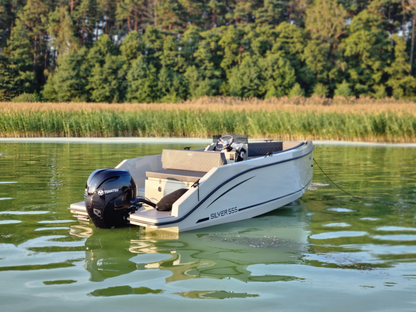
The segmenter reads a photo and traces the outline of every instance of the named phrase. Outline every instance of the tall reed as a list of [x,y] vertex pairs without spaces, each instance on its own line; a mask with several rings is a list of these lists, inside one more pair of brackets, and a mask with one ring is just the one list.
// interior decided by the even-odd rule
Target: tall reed
[[101,137],[124,136],[157,137],[208,137],[220,133],[240,133],[247,134],[251,137],[259,137],[279,139],[306,139],[364,141],[393,142],[416,142],[416,114],[406,111],[391,111],[364,113],[352,110],[343,112],[319,110],[281,110],[262,109],[260,105],[257,110],[249,109],[235,110],[228,107],[218,110],[196,109],[183,109],[179,106],[174,109],[147,109],[125,110],[108,109],[62,110],[58,109],[40,110],[31,109],[27,110],[4,109],[0,115],[0,137]]

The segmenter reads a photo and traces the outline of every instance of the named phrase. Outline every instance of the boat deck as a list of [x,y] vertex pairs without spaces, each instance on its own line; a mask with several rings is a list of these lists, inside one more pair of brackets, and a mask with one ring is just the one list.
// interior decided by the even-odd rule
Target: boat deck
[[155,223],[158,221],[165,220],[165,219],[176,218],[172,216],[170,211],[159,211],[155,209],[146,209],[148,210],[136,211],[137,212],[131,214],[129,218],[131,223],[134,223],[134,221],[138,222]]

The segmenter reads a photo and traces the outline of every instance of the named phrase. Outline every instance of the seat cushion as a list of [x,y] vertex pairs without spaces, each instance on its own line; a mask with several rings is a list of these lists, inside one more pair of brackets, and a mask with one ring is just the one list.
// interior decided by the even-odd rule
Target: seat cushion
[[205,175],[205,172],[188,171],[184,170],[180,170],[166,169],[166,170],[147,172],[146,173],[146,177],[149,178],[163,179],[170,180],[175,180],[185,182],[189,182],[193,183]]
[[185,170],[189,171],[206,172],[210,170],[214,167],[225,165],[227,163],[224,154],[219,152],[207,151],[176,150],[172,149],[164,149],[162,155],[162,163],[163,169]]

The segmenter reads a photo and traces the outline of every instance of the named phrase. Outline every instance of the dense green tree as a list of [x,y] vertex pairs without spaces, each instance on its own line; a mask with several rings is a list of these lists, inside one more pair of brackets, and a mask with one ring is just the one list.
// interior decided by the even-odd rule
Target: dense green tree
[[183,35],[181,39],[181,50],[182,54],[189,66],[194,63],[195,57],[194,55],[198,48],[200,37],[200,30],[197,26],[190,25],[186,32]]
[[177,0],[180,5],[180,19],[183,25],[184,29],[187,29],[190,25],[194,26],[203,27],[204,23],[204,19],[203,17],[207,8],[206,1],[196,0]]
[[172,37],[171,36],[167,36],[163,42],[163,47],[162,52],[160,56],[160,60],[162,67],[166,68],[170,70],[176,70],[180,71],[182,68],[183,63],[182,61],[181,54],[183,54],[179,50],[177,45],[177,41]]
[[7,39],[10,35],[11,28],[14,17],[11,11],[10,4],[9,6],[9,1],[5,1],[4,0],[0,1],[0,48],[4,47],[6,45]]
[[102,34],[99,38],[94,44],[92,48],[88,50],[87,63],[94,68],[94,64],[98,64],[101,66],[105,64],[106,58],[108,54],[113,55],[118,55],[118,48],[107,34]]
[[307,30],[310,31],[313,37],[323,42],[334,44],[340,37],[340,36],[346,32],[346,24],[347,12],[344,7],[335,0],[314,0],[313,4],[307,8],[306,13],[307,16],[305,25]]
[[160,61],[160,57],[163,52],[163,36],[161,32],[157,28],[150,26],[148,26],[144,35],[142,39],[145,47],[143,53],[143,54],[146,59],[146,64],[150,64],[158,70],[161,68]]
[[122,42],[120,46],[120,48],[121,56],[126,60],[129,65],[134,61],[140,56],[142,55],[142,51],[144,50],[144,46],[140,33],[136,31],[131,31]]
[[405,43],[398,35],[391,36],[395,44],[394,53],[394,60],[390,66],[385,70],[391,75],[386,84],[392,88],[393,97],[398,98],[407,97],[407,98],[415,96],[416,86],[416,80],[413,76],[409,75],[410,65],[408,62],[409,57],[405,50]]
[[8,58],[1,55],[0,56],[0,102],[5,101],[10,101],[15,95],[15,88],[14,81],[16,74],[10,67],[10,62]]
[[[208,95],[214,95],[218,94],[220,88],[225,78],[225,72],[220,66],[222,60],[220,56],[221,54],[221,48],[218,43],[220,39],[219,32],[215,31],[200,32],[202,39],[198,46],[198,50],[194,53],[195,63],[198,67],[197,71],[197,86],[195,89],[189,85],[190,94],[192,98]],[[186,75],[189,82],[192,76],[196,76],[195,71],[192,66],[188,67],[189,71]]]
[[314,95],[317,95],[321,97],[326,97],[328,94],[328,87],[321,83],[317,83],[314,87],[313,92]]
[[158,76],[158,86],[160,101],[163,102],[171,102],[175,103],[187,98],[187,88],[185,84],[185,77],[181,74],[172,70],[167,67],[162,67]]
[[107,0],[96,0],[96,11],[95,9],[96,17],[96,23],[95,28],[98,33],[99,28],[103,32],[108,35],[117,34],[117,32],[113,27],[116,23],[116,15],[117,1]]
[[191,66],[187,68],[187,69],[184,75],[186,84],[188,86],[188,90],[189,98],[193,99],[198,98],[205,96],[213,96],[217,94],[219,85],[219,80],[214,78],[214,79],[205,76],[204,73],[205,71],[201,69],[198,70],[195,66]]
[[200,35],[202,38],[201,42],[198,45],[198,49],[194,55],[199,66],[211,74],[216,71],[222,71],[222,67],[220,66],[222,62],[222,48],[219,42],[221,38],[221,33],[217,28],[216,30],[201,32]]
[[410,58],[410,69],[409,73],[412,74],[413,70],[413,66],[414,48],[415,34],[416,14],[416,1],[414,0],[407,0],[408,4],[407,6],[408,10],[412,13],[411,34],[411,39]]
[[284,20],[285,6],[284,1],[278,0],[265,0],[263,6],[259,6],[255,12],[256,21],[255,21],[257,25],[263,25],[267,26],[272,25],[277,25]]
[[335,0],[314,0],[313,4],[306,9],[306,15],[305,28],[310,32],[312,39],[308,41],[304,53],[302,57],[308,68],[316,77],[317,82],[326,84],[331,90],[335,89],[335,85],[341,81],[343,77],[342,73],[346,68],[339,51],[339,45],[343,36],[346,32],[346,24],[347,12],[344,7]]
[[79,49],[79,43],[78,38],[75,37],[75,27],[69,13],[65,7],[57,7],[54,12],[50,12],[48,17],[49,23],[47,30],[50,37],[50,41],[49,43],[55,50],[58,54],[58,63],[59,61],[59,57],[61,57],[68,53],[73,53]]
[[317,82],[327,85],[331,88],[333,87],[333,81],[336,77],[338,73],[338,70],[334,69],[328,61],[328,55],[330,47],[328,43],[322,43],[318,40],[313,39],[308,42],[302,55],[302,59],[305,63],[308,68],[316,78]]
[[48,15],[52,8],[49,1],[35,0],[28,0],[22,11],[19,14],[19,18],[25,26],[27,30],[33,46],[32,50],[33,54],[33,59],[34,71],[37,76],[38,81],[43,81],[43,70],[47,68],[48,57],[47,42],[47,26]]
[[212,29],[220,26],[225,25],[225,17],[223,13],[224,12],[226,11],[226,7],[227,3],[223,1],[211,0],[208,1],[208,4],[209,10],[207,10],[207,16],[209,19],[207,23],[204,25],[206,25],[206,29]]
[[11,96],[15,96],[24,92],[29,93],[35,91],[35,76],[33,68],[33,60],[32,55],[33,48],[31,43],[29,30],[25,27],[21,21],[17,18],[16,24],[13,28],[11,36],[7,43],[7,47],[3,50],[8,59],[9,60],[3,59],[5,79],[7,77],[9,87],[7,92]]
[[253,19],[255,10],[256,12],[256,7],[257,1],[253,0],[241,0],[239,1],[235,1],[231,4],[232,10],[233,8],[232,13],[229,13],[229,20],[235,20],[235,21],[237,25],[241,24],[246,25],[254,20]]
[[97,16],[96,11],[97,9],[95,5],[95,0],[80,0],[74,11],[71,12],[71,16],[76,20],[77,31],[80,41],[81,46],[92,46],[93,42],[94,42],[95,28],[97,21]]
[[354,95],[366,95],[373,92],[373,86],[378,85],[383,81],[383,77],[388,62],[391,58],[390,51],[389,33],[382,28],[383,23],[380,18],[379,14],[375,14],[366,10],[364,10],[353,18],[349,27],[349,36],[345,39],[343,44],[345,60],[348,65],[347,71],[349,75],[348,81],[352,87]]
[[351,96],[352,95],[352,91],[350,85],[347,81],[344,80],[341,84],[337,84],[337,86],[334,92],[334,96],[339,96],[347,98]]
[[264,82],[262,87],[264,90],[265,98],[278,97],[284,96],[288,94],[293,87],[296,81],[295,70],[291,65],[289,61],[284,54],[285,53],[281,51],[276,53],[272,53],[260,61],[261,63],[262,73],[264,78]]
[[155,12],[156,16],[156,24],[166,31],[178,33],[182,32],[186,24],[181,20],[181,7],[178,0],[158,0],[157,3]]
[[43,97],[46,101],[57,102],[69,102],[73,101],[78,102],[85,102],[89,101],[88,83],[88,79],[90,71],[90,67],[87,63],[88,50],[84,47],[74,53],[68,53],[63,56],[59,67],[55,73],[49,78],[42,93]]
[[298,93],[332,96],[348,88],[353,96],[369,95],[378,98],[386,96],[413,98],[416,92],[413,73],[416,6],[414,0],[244,0],[240,1],[192,0],[0,0],[0,18],[1,94],[9,98],[43,89],[44,99],[60,101],[94,101],[117,102],[126,100],[131,102],[176,101],[208,95],[230,95],[266,98],[292,95]]
[[230,95],[243,98],[248,97],[261,97],[262,95],[263,78],[262,71],[260,64],[255,58],[249,57],[245,57],[240,65],[233,68],[230,80],[229,79],[230,91]]
[[118,25],[122,28],[123,32],[122,33],[133,31],[138,31],[143,21],[143,17],[141,13],[141,9],[144,5],[144,0],[121,0],[117,5],[116,13],[116,17]]
[[288,96],[290,98],[298,96],[303,97],[305,96],[305,92],[304,91],[301,87],[299,83],[296,83],[292,88],[289,93]]
[[218,43],[223,49],[222,56],[222,60],[220,65],[227,74],[228,78],[232,70],[235,65],[240,64],[241,60],[242,48],[240,40],[240,36],[244,33],[242,29],[238,29],[232,26],[226,26],[228,27],[223,26],[220,30],[221,34],[220,39]]
[[126,80],[127,73],[123,70],[124,68],[125,61],[122,57],[115,55],[107,54],[105,58],[105,63],[101,66],[97,62],[92,70],[89,80],[88,88],[91,93],[91,100],[95,102],[113,103],[124,102],[127,87]]
[[276,29],[276,40],[271,50],[274,54],[282,51],[285,58],[290,62],[290,66],[295,70],[296,81],[303,87],[301,88],[310,89],[316,83],[316,77],[311,69],[306,64],[304,61],[304,54],[306,46],[307,35],[303,29],[293,24],[282,22]]
[[146,64],[143,57],[141,56],[134,60],[129,71],[127,75],[127,89],[126,98],[128,102],[137,103],[146,103],[157,102],[159,99],[158,85],[157,72],[155,68],[151,65]]

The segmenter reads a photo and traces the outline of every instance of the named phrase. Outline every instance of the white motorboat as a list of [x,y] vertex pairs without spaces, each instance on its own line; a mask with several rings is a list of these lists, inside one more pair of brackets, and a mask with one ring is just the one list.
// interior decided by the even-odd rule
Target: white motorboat
[[176,231],[186,231],[255,217],[286,205],[302,196],[312,181],[313,171],[313,141],[276,141],[248,142],[247,136],[237,135],[214,136],[214,142],[205,148],[190,150],[186,148],[182,150],[166,149],[159,155],[124,160],[114,169],[100,169],[93,172],[88,179],[83,202],[71,204],[69,210],[80,220],[92,220],[96,227],[107,228],[134,225],[151,228],[160,228]]

